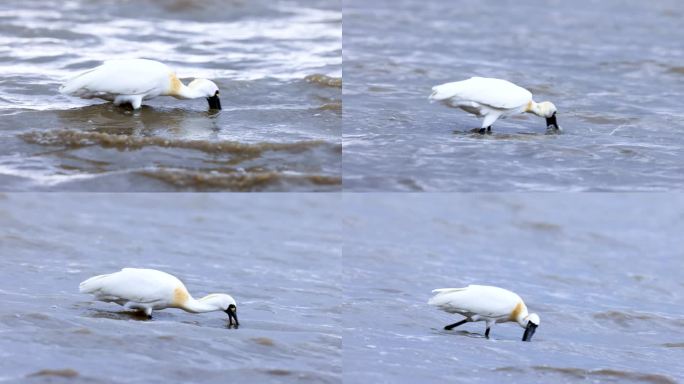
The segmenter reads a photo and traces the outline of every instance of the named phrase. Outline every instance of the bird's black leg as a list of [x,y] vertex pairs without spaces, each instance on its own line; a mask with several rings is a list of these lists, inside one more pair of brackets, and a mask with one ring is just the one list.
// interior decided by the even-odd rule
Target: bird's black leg
[[490,327],[487,327],[485,332],[485,336],[488,340],[489,339]]
[[465,319],[456,323],[451,324],[444,327],[444,330],[450,330],[463,324],[467,323],[469,320],[470,319]]
[[487,132],[491,132],[491,124],[488,128],[487,126]]

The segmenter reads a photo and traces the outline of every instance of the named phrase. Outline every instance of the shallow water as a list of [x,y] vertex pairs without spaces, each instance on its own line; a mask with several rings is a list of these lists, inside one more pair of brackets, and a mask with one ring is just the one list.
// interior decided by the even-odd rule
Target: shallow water
[[[448,195],[440,194],[367,195],[345,194],[344,240],[343,259],[344,312],[343,361],[345,383],[380,383],[609,382],[672,383],[684,381],[682,362],[684,339],[684,274],[681,267],[684,224],[684,197],[665,194],[627,195],[609,199],[603,194]],[[520,342],[524,330],[514,323],[494,325],[488,341],[483,337],[484,323],[467,324],[448,332],[443,327],[462,318],[439,311],[426,304],[434,288],[465,286],[472,283],[503,286],[520,294],[531,311],[539,313],[542,321],[531,343]]]
[[[683,2],[676,0],[649,2],[613,0],[603,1],[482,1],[348,0],[344,2],[344,75],[343,172],[345,189],[357,191],[383,190],[436,191],[571,191],[678,190],[684,188],[684,130],[682,102],[684,95]],[[544,120],[535,116],[497,121],[491,135],[470,134],[471,129],[480,127],[481,121],[465,112],[426,101],[432,86],[473,76],[506,78],[533,91],[536,101],[552,100],[558,108],[558,122],[564,130],[562,135],[546,135]]]
[[[0,382],[53,382],[60,377],[70,378],[69,382],[109,383],[236,382],[286,383],[290,382],[333,383],[341,381],[341,305],[339,196],[297,195],[172,195],[72,194],[0,194],[0,370]],[[224,313],[190,314],[174,308],[155,312],[150,322],[122,312],[118,305],[92,301],[91,296],[77,293],[79,282],[93,275],[116,271],[125,266],[149,267],[164,270],[180,277],[194,296],[227,291],[237,299],[240,329],[227,329],[227,317]]]
[[[25,0],[11,0],[0,3],[0,141],[0,190],[176,191],[239,190],[339,190],[341,186],[341,13],[338,1],[167,1],[147,0],[134,2]],[[146,101],[142,110],[135,112],[96,100],[83,100],[58,94],[61,81],[109,59],[141,57],[159,60],[173,67],[185,83],[197,76],[213,79],[221,90],[223,109],[220,113],[209,113],[204,99],[188,101],[164,97]],[[216,144],[231,148],[214,151]]]

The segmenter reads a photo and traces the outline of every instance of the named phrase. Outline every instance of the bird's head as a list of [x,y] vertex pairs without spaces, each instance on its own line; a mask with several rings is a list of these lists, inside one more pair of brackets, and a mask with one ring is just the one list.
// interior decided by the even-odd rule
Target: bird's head
[[236,304],[229,304],[225,310],[224,311],[229,317],[229,327],[234,326],[234,328],[238,328],[239,324],[237,316],[237,309]]
[[556,117],[557,109],[555,105],[550,102],[546,101],[538,104],[538,115],[546,118],[546,122],[547,128],[551,128],[560,129],[557,123]]
[[220,310],[224,312],[228,315],[229,319],[229,327],[234,326],[236,329],[239,325],[237,314],[237,306],[236,302],[233,297],[227,294],[217,293],[213,293],[215,294],[210,294],[200,299],[200,301],[211,306],[215,310]]
[[525,330],[523,336],[522,341],[530,341],[540,323],[540,317],[536,313],[532,313],[524,318]]
[[234,328],[238,328],[239,324],[237,314],[237,306],[236,302],[230,295],[224,294],[218,294],[220,308],[228,315],[229,319],[229,328],[234,325]]
[[209,104],[209,109],[214,109],[221,110],[221,105],[219,97],[219,90],[217,85],[213,81],[206,79],[196,79],[187,85],[191,88],[205,97],[206,97]]

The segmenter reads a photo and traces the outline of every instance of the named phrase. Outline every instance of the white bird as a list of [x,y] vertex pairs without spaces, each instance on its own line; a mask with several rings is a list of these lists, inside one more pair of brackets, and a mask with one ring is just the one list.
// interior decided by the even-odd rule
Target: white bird
[[436,295],[429,300],[428,304],[437,307],[445,312],[461,314],[467,318],[456,323],[445,326],[445,331],[469,322],[486,321],[485,337],[489,338],[490,329],[495,323],[516,322],[525,329],[522,341],[530,341],[540,323],[540,317],[535,313],[528,314],[528,310],[522,299],[515,293],[505,289],[491,286],[471,285],[464,288],[445,288],[432,290]]
[[84,72],[70,79],[60,87],[59,92],[63,94],[89,99],[96,98],[113,101],[115,105],[129,104],[135,109],[140,109],[142,101],[159,96],[172,96],[179,99],[207,98],[210,109],[221,109],[218,86],[213,82],[206,79],[195,79],[186,86],[179,80],[174,71],[164,64],[157,61],[144,59],[106,60],[102,65]]
[[451,107],[457,107],[467,112],[484,118],[479,134],[490,130],[496,120],[510,116],[525,113],[532,113],[541,117],[545,117],[547,128],[553,127],[557,130],[560,130],[556,120],[556,106],[550,102],[537,103],[533,100],[531,92],[506,80],[491,78],[473,77],[467,80],[442,84],[432,88],[433,92],[428,98],[432,101],[441,101]]
[[153,310],[159,310],[167,308],[178,308],[193,313],[199,313],[215,311],[224,311],[229,317],[229,327],[233,325],[237,328],[238,324],[236,302],[229,294],[211,294],[199,299],[194,299],[180,280],[174,276],[158,270],[148,269],[125,268],[120,271],[109,274],[95,276],[84,281],[79,286],[79,292],[93,294],[97,300],[105,302],[114,302],[128,309],[143,311],[150,319]]

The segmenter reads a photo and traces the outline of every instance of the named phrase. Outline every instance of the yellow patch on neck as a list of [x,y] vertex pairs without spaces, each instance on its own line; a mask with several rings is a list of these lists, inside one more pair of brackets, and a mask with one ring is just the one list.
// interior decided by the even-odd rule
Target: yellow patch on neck
[[525,112],[532,112],[534,102],[532,101],[533,100],[529,101],[525,109]]
[[526,308],[523,302],[519,301],[511,313],[509,317],[509,320],[513,321],[517,321],[522,312],[526,310]]
[[173,296],[173,300],[172,302],[173,306],[178,307],[182,307],[189,298],[189,294],[185,288],[183,287],[178,287],[174,289]]
[[179,95],[181,90],[183,86],[183,84],[178,78],[175,73],[170,73],[169,76],[170,84],[168,94],[169,96]]

